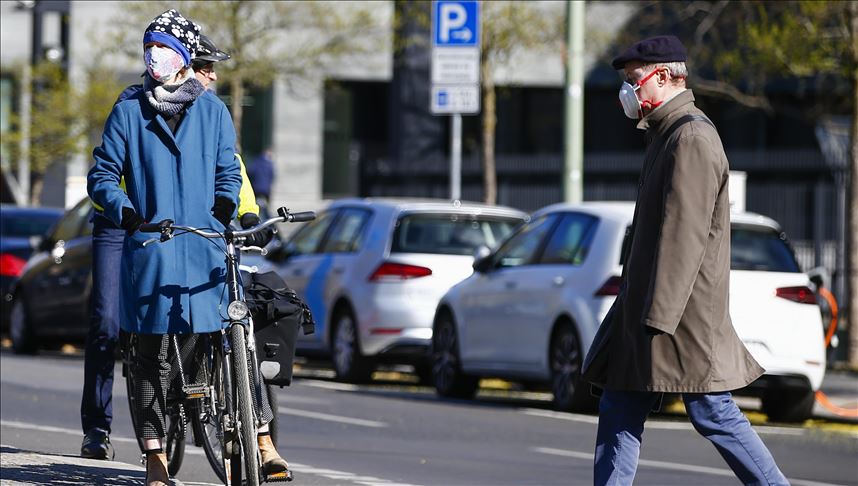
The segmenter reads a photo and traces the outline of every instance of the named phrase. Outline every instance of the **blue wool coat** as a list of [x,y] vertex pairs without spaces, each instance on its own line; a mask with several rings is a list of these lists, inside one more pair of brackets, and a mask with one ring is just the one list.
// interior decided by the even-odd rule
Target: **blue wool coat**
[[[104,208],[104,215],[118,225],[121,221],[122,207],[132,208],[150,223],[172,218],[177,224],[201,228],[225,229],[210,213],[217,195],[237,203],[241,180],[240,167],[235,157],[235,130],[226,106],[212,93],[206,92],[188,106],[175,134],[149,104],[142,90],[115,105],[105,124],[102,143],[93,153],[95,164],[88,174],[88,192],[93,201]],[[142,242],[158,235],[137,232],[125,239],[122,256],[120,317],[122,327],[125,331],[146,334],[210,332],[221,329],[228,302],[224,291],[225,265],[222,241],[205,239],[191,234],[176,237],[168,242],[143,247]],[[119,182],[124,175],[127,191],[120,189]]]

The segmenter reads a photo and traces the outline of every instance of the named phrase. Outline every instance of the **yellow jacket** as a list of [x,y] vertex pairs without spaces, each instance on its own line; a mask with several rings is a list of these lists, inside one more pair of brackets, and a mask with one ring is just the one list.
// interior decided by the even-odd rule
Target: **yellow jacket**
[[[257,205],[254,191],[248,178],[244,162],[240,154],[236,153],[234,157],[239,161],[242,180],[239,196],[238,216],[239,218],[247,213],[259,214],[259,206]],[[104,209],[93,201],[91,201],[94,208],[100,213]],[[120,187],[123,191],[126,189],[124,177],[120,181]]]

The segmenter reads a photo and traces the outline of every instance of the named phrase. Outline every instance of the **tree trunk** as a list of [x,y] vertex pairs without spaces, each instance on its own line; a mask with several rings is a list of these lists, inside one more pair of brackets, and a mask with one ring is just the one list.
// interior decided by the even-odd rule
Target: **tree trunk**
[[848,361],[852,368],[858,367],[858,180],[858,126],[858,2],[852,1],[849,8],[850,17],[853,69],[853,113],[850,136],[850,147],[849,190],[847,246],[847,254],[848,322]]
[[39,174],[33,174],[31,181],[30,194],[30,200],[29,204],[32,206],[41,206],[40,200],[42,191],[44,186],[44,176]]
[[234,76],[230,82],[231,92],[231,112],[236,134],[235,152],[241,153],[241,131],[243,112],[242,100],[244,93],[244,87],[241,80],[238,76]]
[[496,109],[496,97],[495,88],[492,76],[490,63],[484,58],[481,64],[483,91],[483,104],[482,127],[483,131],[482,150],[483,183],[484,193],[483,201],[487,204],[495,204],[497,199],[497,189],[495,155]]

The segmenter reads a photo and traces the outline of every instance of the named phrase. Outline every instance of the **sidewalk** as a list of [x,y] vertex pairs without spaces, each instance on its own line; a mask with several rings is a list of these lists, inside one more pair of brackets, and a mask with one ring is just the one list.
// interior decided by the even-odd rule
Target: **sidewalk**
[[[140,486],[145,482],[145,470],[140,466],[111,461],[105,461],[85,459],[75,456],[45,454],[21,450],[10,446],[0,445],[0,485],[5,486],[55,484],[89,486],[93,485]],[[172,486],[183,486],[178,480],[172,480]]]

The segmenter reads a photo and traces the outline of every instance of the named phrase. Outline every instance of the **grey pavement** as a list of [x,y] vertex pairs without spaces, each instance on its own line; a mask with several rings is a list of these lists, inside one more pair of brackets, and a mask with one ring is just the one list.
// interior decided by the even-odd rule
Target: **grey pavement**
[[[144,482],[145,472],[139,465],[115,461],[101,461],[82,459],[76,456],[24,450],[9,446],[0,446],[0,485],[47,484],[56,484],[79,485],[106,484],[123,486],[130,485],[139,485]],[[846,408],[858,408],[858,374],[853,372],[829,371],[823,384],[823,390],[835,405]],[[817,404],[814,417],[844,423],[858,423],[858,420],[838,417]],[[431,391],[425,398],[421,395],[417,403],[435,403]],[[379,394],[383,394],[379,391],[357,392],[357,396]],[[326,436],[313,427],[312,437]],[[392,417],[399,413],[386,414],[375,411],[381,417]],[[298,370],[297,375],[310,375],[309,370]],[[589,467],[585,462],[581,467],[583,471],[587,471]],[[388,402],[376,402],[374,409]],[[471,413],[471,407],[466,407],[463,412]],[[194,485],[194,481],[185,482],[186,486]],[[792,451],[795,446],[784,446],[783,447]],[[344,477],[335,475],[338,483]],[[394,397],[401,392],[391,391]],[[178,481],[174,481],[175,486],[183,485]],[[331,383],[332,388],[337,388],[336,384]],[[12,437],[7,435],[5,443]],[[696,460],[689,458],[688,463]]]
[[[6,486],[54,484],[73,485],[93,485],[138,486],[145,481],[145,470],[140,466],[111,461],[85,459],[75,456],[48,454],[22,450],[11,446],[0,445],[0,485]],[[181,482],[174,480],[172,486],[182,486]]]

